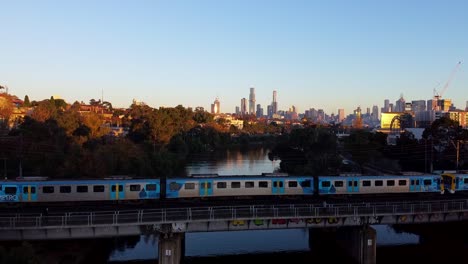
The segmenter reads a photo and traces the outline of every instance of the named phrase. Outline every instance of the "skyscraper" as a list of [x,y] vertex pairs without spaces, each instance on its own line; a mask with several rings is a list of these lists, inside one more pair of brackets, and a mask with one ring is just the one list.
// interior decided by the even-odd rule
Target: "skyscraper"
[[338,109],[338,121],[341,122],[345,119],[345,114],[344,109]]
[[217,97],[212,105],[211,103],[211,113],[214,114],[220,114],[220,102],[218,98]]
[[255,114],[255,88],[251,87],[253,88],[250,88],[249,101],[249,114]]
[[272,114],[276,114],[278,111],[277,95],[277,91],[275,89],[273,92],[273,99],[271,107],[272,105]]
[[374,105],[372,109],[372,116],[371,120],[374,121],[378,121],[379,119],[379,113],[378,106],[376,105]]
[[241,114],[244,115],[248,113],[247,110],[247,102],[246,98],[242,98],[241,101]]

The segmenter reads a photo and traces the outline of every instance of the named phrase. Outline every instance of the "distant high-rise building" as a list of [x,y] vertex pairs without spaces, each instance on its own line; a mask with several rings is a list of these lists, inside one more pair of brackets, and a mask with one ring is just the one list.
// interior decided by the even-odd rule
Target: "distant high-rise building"
[[260,104],[257,104],[256,113],[256,117],[259,118],[263,116],[263,107],[262,109]]
[[338,109],[338,121],[341,122],[345,119],[345,114],[344,109]]
[[273,100],[271,105],[272,107],[272,113],[275,114],[278,112],[277,94],[277,92],[275,89],[273,92]]
[[369,116],[370,116],[370,112],[371,114],[370,109],[368,106],[366,109],[366,115]]
[[394,111],[397,112],[404,112],[405,110],[405,105],[406,107],[405,100],[403,97],[403,95],[401,95],[399,99],[400,100],[397,100],[395,104],[395,108]]
[[413,100],[411,103],[411,111],[416,112],[425,111],[426,109],[426,101],[424,100]]
[[465,111],[468,111],[468,102],[467,100],[466,105]]
[[220,114],[220,102],[218,98],[217,97],[212,105],[211,103],[211,113],[214,114]]
[[396,112],[394,110],[394,106],[391,102],[389,105],[389,107],[387,112]]
[[384,102],[384,107],[383,107],[381,112],[390,112],[390,104],[389,99],[385,99]]
[[272,118],[273,114],[272,107],[271,105],[267,105],[267,116],[270,118]]
[[256,100],[255,99],[255,88],[251,87],[253,88],[250,88],[249,101],[249,114],[255,114],[255,104]]
[[241,101],[241,114],[244,115],[248,113],[247,110],[247,102],[246,98],[242,98]]
[[240,108],[241,107],[237,106],[235,108],[235,112],[238,116],[240,113]]
[[379,112],[377,104],[376,106],[375,104],[372,108],[371,120],[374,121],[378,121],[379,119]]

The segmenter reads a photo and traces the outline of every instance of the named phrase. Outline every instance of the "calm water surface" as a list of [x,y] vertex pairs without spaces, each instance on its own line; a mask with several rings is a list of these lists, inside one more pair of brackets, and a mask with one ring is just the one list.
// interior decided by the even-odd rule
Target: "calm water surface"
[[[201,233],[186,233],[185,248],[186,263],[231,263],[234,255],[239,256],[246,255],[251,260],[259,256],[262,261],[276,263],[284,254],[290,263],[307,263],[307,259],[310,259],[309,232],[305,229],[291,229],[287,230],[269,230]],[[279,168],[279,161],[272,161],[268,159],[268,149],[261,148],[246,150],[233,150],[194,156],[189,162],[186,168],[186,174],[217,173],[221,175],[256,175],[266,172],[273,172]],[[157,236],[143,237],[133,248],[126,248],[122,250],[116,250],[110,255],[109,261],[117,261],[152,260],[157,259]],[[419,241],[419,236],[407,233],[397,233],[387,225],[376,225],[377,237],[377,247],[383,246],[402,245],[417,245]],[[239,258],[238,262],[245,261]]]

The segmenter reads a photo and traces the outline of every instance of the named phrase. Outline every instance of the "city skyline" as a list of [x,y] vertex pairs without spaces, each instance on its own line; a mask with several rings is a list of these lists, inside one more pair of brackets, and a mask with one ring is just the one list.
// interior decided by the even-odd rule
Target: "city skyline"
[[[75,2],[45,1],[0,2],[4,16],[0,46],[0,85],[7,85],[12,93],[22,98],[26,94],[33,100],[41,100],[57,94],[70,103],[76,100],[87,102],[92,98],[100,99],[104,90],[104,99],[113,103],[117,107],[128,107],[134,98],[154,107],[182,105],[186,107],[203,106],[208,112],[215,97],[221,101],[221,112],[233,113],[243,97],[249,99],[249,88],[255,87],[255,105],[260,104],[266,111],[273,90],[278,91],[279,110],[287,110],[294,105],[301,112],[314,107],[336,115],[341,108],[348,114],[360,106],[362,110],[377,104],[380,108],[386,98],[393,104],[402,93],[406,100],[430,100],[434,90],[442,90],[456,64],[468,58],[468,35],[464,34],[468,19],[463,12],[468,6],[464,1],[437,2],[433,1],[394,1],[387,3],[330,1],[326,3],[315,3],[308,1],[281,2],[273,1],[200,2],[178,1],[139,2],[85,1]],[[466,67],[463,63],[444,94],[458,107],[463,109],[467,100],[468,76]]]

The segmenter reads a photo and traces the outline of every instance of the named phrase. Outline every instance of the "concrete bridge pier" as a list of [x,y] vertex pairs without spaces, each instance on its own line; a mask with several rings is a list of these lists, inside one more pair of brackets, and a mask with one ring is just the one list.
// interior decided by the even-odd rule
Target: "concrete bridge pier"
[[357,263],[362,264],[376,264],[376,230],[369,226],[365,226],[363,227],[357,227],[339,228],[337,231],[337,244],[346,251],[348,255],[352,257]]
[[161,233],[159,237],[158,250],[159,248],[159,264],[180,264],[183,257],[185,253],[185,233],[174,233]]
[[339,250],[344,251],[345,254],[338,253],[338,255],[347,255],[357,263],[362,264],[376,264],[376,231],[372,228],[368,226],[364,227],[360,226],[354,227],[326,228],[323,229],[315,228],[309,229],[309,243],[311,250],[318,252],[321,254],[335,254],[335,250]]

